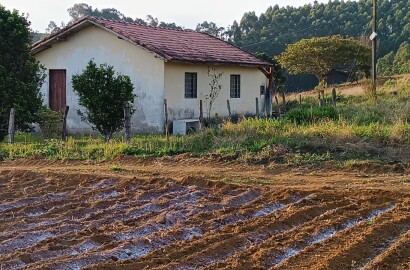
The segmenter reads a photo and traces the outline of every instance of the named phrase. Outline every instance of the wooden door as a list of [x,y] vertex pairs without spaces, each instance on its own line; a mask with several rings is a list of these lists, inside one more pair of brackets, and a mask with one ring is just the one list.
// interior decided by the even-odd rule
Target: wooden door
[[51,110],[58,111],[65,110],[66,104],[66,70],[50,70],[49,77],[49,106]]

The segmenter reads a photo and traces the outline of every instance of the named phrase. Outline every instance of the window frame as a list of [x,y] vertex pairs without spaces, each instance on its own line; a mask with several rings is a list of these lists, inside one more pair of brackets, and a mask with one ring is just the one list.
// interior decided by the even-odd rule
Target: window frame
[[241,90],[241,75],[239,74],[231,74],[230,77],[230,98],[241,98]]
[[197,98],[198,80],[198,76],[197,72],[185,72],[184,83],[184,95],[185,99],[195,99]]

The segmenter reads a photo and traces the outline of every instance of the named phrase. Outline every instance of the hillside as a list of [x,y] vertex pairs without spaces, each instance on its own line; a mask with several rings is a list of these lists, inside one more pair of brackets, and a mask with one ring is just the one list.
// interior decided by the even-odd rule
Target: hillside
[[[317,37],[335,35],[350,36],[367,40],[371,32],[372,10],[372,0],[348,1],[335,1],[325,3],[310,4],[299,7],[281,7],[277,5],[269,7],[266,12],[258,16],[253,12],[245,13],[240,22],[234,22],[228,31],[229,37],[235,44],[252,52],[262,51],[272,55],[276,55],[284,51],[286,45],[294,43],[303,38]],[[402,43],[409,40],[410,36],[410,0],[384,0],[378,2],[378,30],[380,45],[378,53],[380,58],[391,51],[396,51]]]

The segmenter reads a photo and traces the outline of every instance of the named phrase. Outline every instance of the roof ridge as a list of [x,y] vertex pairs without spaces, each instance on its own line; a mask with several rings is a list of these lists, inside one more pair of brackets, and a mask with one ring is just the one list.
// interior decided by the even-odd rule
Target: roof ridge
[[107,19],[107,18],[91,16],[86,16],[92,18],[93,18],[97,20],[101,20],[105,21],[114,22],[132,25],[135,25],[143,27],[147,27],[157,29],[161,29],[178,31],[187,32],[199,32],[191,29],[186,29],[182,27],[180,28],[176,28],[160,26],[153,26],[148,24],[144,24],[146,25],[133,21],[131,22],[123,20]]

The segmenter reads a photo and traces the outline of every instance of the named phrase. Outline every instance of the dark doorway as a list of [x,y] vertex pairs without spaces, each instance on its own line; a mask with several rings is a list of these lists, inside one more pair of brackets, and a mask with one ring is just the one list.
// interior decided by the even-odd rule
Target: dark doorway
[[51,110],[58,111],[64,110],[66,106],[66,70],[50,70],[49,73],[49,106]]

